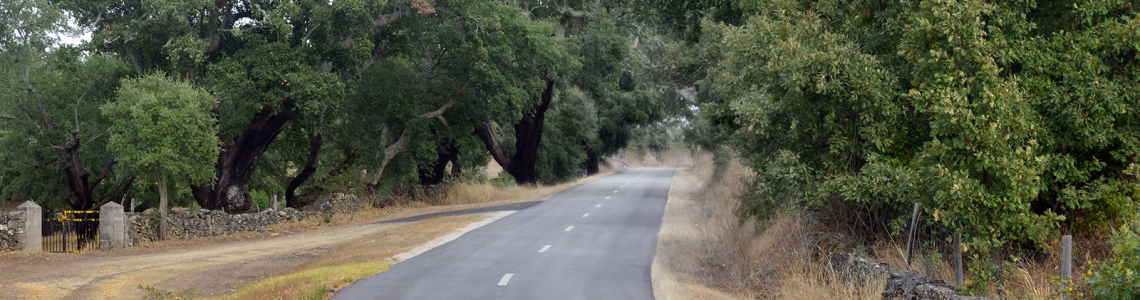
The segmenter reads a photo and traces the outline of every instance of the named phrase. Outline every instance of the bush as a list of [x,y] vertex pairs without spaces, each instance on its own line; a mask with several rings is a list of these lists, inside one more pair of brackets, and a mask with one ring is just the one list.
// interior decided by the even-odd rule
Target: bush
[[1108,242],[1112,245],[1114,257],[1099,264],[1088,283],[1093,287],[1097,299],[1140,299],[1140,220],[1134,220],[1129,224],[1124,225],[1114,232],[1112,239]]

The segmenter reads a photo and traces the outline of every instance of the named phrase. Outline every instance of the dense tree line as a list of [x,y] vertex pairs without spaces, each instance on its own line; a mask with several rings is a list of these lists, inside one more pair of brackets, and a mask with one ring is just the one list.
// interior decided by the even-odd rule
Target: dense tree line
[[[863,234],[900,232],[914,202],[921,202],[925,221],[953,230],[960,230],[972,256],[985,257],[989,250],[1008,245],[1044,250],[1063,232],[1096,236],[1118,231],[1119,274],[1133,274],[1123,261],[1138,257],[1135,228],[1123,226],[1138,219],[1140,140],[1140,62],[1140,16],[1131,1],[851,1],[773,0],[720,3],[713,1],[677,1],[680,11],[705,14],[703,21],[671,21],[672,28],[687,35],[699,29],[701,36],[691,43],[702,58],[691,61],[704,86],[699,93],[701,117],[691,130],[703,145],[728,145],[756,175],[741,207],[742,216],[763,218],[781,209],[838,209],[848,213],[834,216]],[[971,271],[986,275],[986,259],[976,259]]]
[[[57,208],[90,209],[107,202],[165,194],[168,182],[173,201],[233,213],[251,209],[253,192],[282,194],[289,206],[301,207],[330,192],[354,189],[371,194],[398,184],[436,184],[448,176],[459,179],[494,159],[519,183],[555,183],[598,171],[599,158],[615,153],[632,141],[632,131],[689,111],[674,86],[654,80],[662,56],[654,53],[669,44],[635,10],[640,3],[625,1],[259,1],[27,1],[5,2],[0,9],[0,58],[6,65],[0,79],[4,93],[0,95],[0,195],[4,200],[35,199]],[[89,30],[92,39],[77,46],[57,45],[54,35]],[[178,87],[176,95],[157,87]]]

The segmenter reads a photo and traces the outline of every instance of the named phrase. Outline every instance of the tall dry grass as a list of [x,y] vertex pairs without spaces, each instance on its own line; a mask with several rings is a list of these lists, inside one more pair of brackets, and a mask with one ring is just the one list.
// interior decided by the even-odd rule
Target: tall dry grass
[[[670,205],[686,205],[681,209],[667,209],[667,214],[685,214],[666,217],[669,221],[691,223],[695,229],[692,234],[672,233],[661,242],[658,256],[666,256],[663,263],[673,272],[682,273],[677,276],[740,298],[749,299],[866,299],[880,297],[885,281],[846,282],[826,264],[827,253],[822,253],[819,246],[830,234],[817,231],[807,224],[812,223],[801,213],[782,213],[760,225],[754,220],[740,221],[736,214],[739,203],[739,196],[751,176],[750,172],[733,159],[719,170],[712,162],[712,154],[705,152],[694,155],[674,152],[666,155],[669,161],[680,161],[679,155],[689,156],[689,168],[678,173],[674,180],[674,188],[679,189],[677,195],[671,194]],[[673,291],[674,295],[665,295],[665,298],[681,299],[699,297],[683,291]]]

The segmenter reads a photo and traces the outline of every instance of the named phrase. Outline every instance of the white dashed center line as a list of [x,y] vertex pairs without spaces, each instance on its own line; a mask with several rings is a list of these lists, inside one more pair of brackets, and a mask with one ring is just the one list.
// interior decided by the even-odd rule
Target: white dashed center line
[[617,193],[618,191],[619,190],[615,190],[614,193]]
[[505,286],[513,276],[515,274],[511,273],[506,273],[498,283],[499,286]]
[[539,250],[538,249],[538,253],[542,253],[548,250],[551,246],[552,245],[546,245]]
[[575,226],[570,226],[566,228],[565,231],[571,231],[574,227]]
[[612,197],[608,196],[604,199],[609,199]]
[[582,217],[584,217],[584,218],[589,216],[589,213],[585,213]]
[[603,204],[598,204],[594,207],[601,207],[602,205]]

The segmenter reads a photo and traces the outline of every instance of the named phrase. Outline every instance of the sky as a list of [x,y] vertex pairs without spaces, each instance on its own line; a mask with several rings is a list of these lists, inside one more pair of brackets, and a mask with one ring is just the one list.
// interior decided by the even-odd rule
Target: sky
[[[90,40],[92,34],[90,29],[86,28],[81,28],[82,34],[75,36],[71,36],[61,32],[55,32],[51,34],[58,39],[60,45],[76,45]],[[78,27],[73,18],[69,18],[68,24],[73,28]]]

